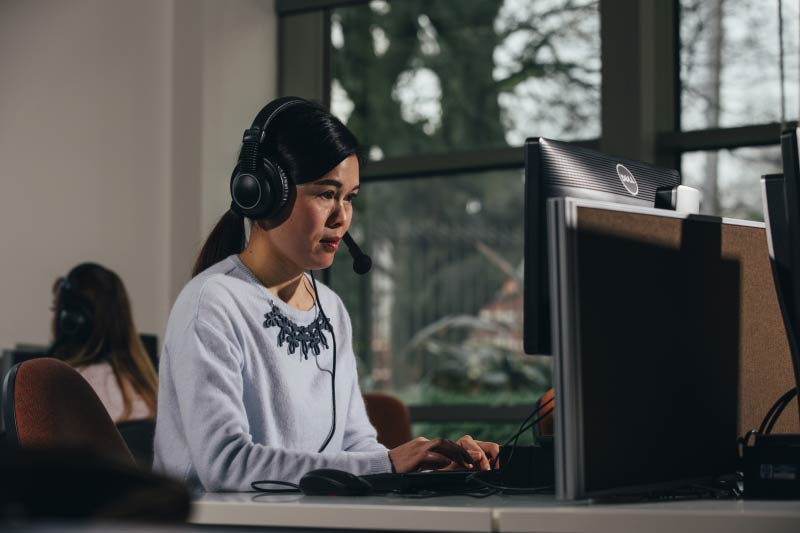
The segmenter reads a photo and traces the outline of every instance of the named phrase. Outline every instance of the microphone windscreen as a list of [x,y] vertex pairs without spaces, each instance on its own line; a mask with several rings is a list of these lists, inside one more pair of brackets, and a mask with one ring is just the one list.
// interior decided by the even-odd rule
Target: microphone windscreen
[[358,274],[366,274],[371,269],[372,263],[371,258],[362,251],[354,241],[348,232],[344,234],[343,239],[354,261],[353,264],[353,270]]
[[358,274],[366,274],[371,269],[372,263],[371,259],[367,254],[363,254],[358,257],[355,257],[353,263],[353,270]]

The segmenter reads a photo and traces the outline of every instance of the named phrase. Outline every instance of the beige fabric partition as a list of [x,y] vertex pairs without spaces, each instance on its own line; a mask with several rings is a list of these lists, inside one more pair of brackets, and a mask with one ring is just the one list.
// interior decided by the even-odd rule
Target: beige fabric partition
[[[740,435],[752,428],[757,428],[774,401],[795,384],[791,357],[773,280],[764,228],[749,225],[721,224],[719,228],[720,259],[737,263],[739,274],[739,330],[738,349],[739,357],[738,426]],[[618,237],[678,250],[691,235],[687,220],[599,209],[579,208],[579,230]],[[791,402],[773,431],[780,433],[800,433],[800,420],[796,402]],[[705,219],[704,223],[715,223],[710,219]]]

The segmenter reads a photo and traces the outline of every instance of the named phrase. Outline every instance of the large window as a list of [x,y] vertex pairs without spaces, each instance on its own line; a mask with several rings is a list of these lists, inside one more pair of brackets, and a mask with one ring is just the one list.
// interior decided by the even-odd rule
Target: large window
[[331,283],[342,294],[353,320],[356,353],[360,354],[362,383],[366,388],[395,392],[411,404],[459,403],[508,404],[534,400],[550,386],[550,358],[526,356],[522,351],[522,321],[523,183],[521,171],[499,171],[469,175],[366,183],[362,189],[352,231],[372,251],[373,269],[369,276],[355,277],[349,256],[338,255],[333,268]]
[[[683,130],[689,130],[762,124],[781,121],[780,52],[778,2],[759,0],[681,0],[681,122]],[[796,119],[798,108],[798,0],[783,0],[783,42],[787,117]]]
[[369,148],[370,159],[521,145],[528,136],[544,136],[568,140],[597,138],[600,134],[600,40],[597,0],[560,0],[536,3],[518,0],[494,1],[405,0],[392,2],[374,1],[361,5],[334,9],[330,15],[331,59],[331,108]]
[[780,173],[782,168],[780,146],[766,146],[764,147],[749,147],[709,151],[698,151],[688,152],[683,155],[681,171],[683,183],[704,191],[703,207],[705,212],[748,220],[763,220],[763,210],[760,186],[760,177],[765,174]]
[[[784,81],[781,84],[780,67],[781,43],[779,28],[778,2],[766,2],[755,0],[680,0],[681,68],[681,123],[683,131],[700,130],[714,130],[763,125],[798,118],[799,45],[798,38],[798,0],[783,0],[783,33]],[[777,147],[710,150],[685,153],[681,169],[686,183],[704,190],[704,212],[757,220],[762,218],[759,179],[762,174],[781,171],[780,151]],[[719,148],[731,148],[749,144],[762,144],[762,139],[749,136],[746,130],[738,134],[728,135]],[[768,143],[777,144],[779,130],[776,126]]]

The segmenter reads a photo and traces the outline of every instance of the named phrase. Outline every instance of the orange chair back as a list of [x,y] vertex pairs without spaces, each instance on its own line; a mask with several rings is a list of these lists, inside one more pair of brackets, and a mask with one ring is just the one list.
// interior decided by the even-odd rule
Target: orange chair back
[[537,439],[548,438],[552,438],[554,433],[554,421],[553,410],[555,406],[555,396],[554,389],[551,388],[542,395],[536,403],[535,408],[541,408],[537,416],[541,418],[539,423],[534,425],[534,433]]
[[409,411],[403,402],[397,398],[388,394],[377,392],[362,393],[370,423],[377,429],[377,441],[391,449],[411,440],[411,431]]
[[77,371],[62,361],[51,358],[37,358],[20,363],[11,369],[4,380],[2,393],[3,415],[10,446],[21,449],[85,448],[122,461],[131,465],[135,464],[133,457],[101,401],[92,388]]

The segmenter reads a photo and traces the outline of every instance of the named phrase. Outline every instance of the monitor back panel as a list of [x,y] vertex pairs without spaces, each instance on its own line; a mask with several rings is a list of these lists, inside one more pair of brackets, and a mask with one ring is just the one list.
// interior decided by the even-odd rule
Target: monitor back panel
[[[574,345],[579,363],[569,366],[579,374],[578,389],[569,403],[579,411],[581,491],[584,495],[630,486],[650,485],[730,471],[737,452],[736,437],[759,424],[774,400],[794,385],[791,359],[774,287],[763,226],[722,221],[712,217],[680,217],[579,206],[569,233],[575,316]],[[781,432],[800,432],[797,408],[793,403],[775,430]]]
[[524,343],[525,353],[551,355],[551,326],[550,322],[549,277],[545,250],[547,233],[545,203],[550,198],[567,196],[648,207],[654,206],[657,188],[678,186],[681,182],[678,171],[653,166],[643,162],[619,158],[563,142],[541,138],[528,140],[525,146],[525,223],[526,245],[525,252]]

